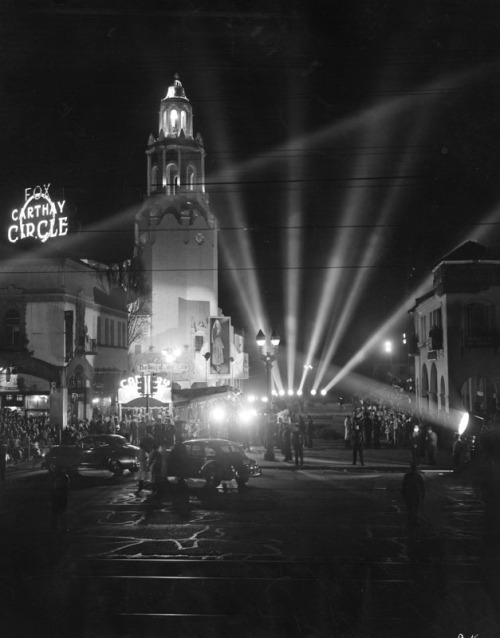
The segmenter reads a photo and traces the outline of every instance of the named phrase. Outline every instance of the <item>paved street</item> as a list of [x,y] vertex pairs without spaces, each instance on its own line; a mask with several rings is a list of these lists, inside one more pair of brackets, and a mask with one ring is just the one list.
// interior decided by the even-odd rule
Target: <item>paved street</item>
[[[262,462],[264,475],[239,492],[234,484],[211,492],[193,480],[186,490],[172,484],[157,499],[147,490],[139,498],[133,477],[112,478],[102,473],[86,473],[72,489],[68,532],[52,536],[48,529],[48,476],[35,470],[12,469],[1,494],[3,548],[4,599],[10,624],[8,636],[205,636],[222,637],[339,636],[404,637],[476,635],[487,638],[500,635],[498,611],[498,478],[490,467],[457,475],[450,472],[446,455],[436,467],[422,466],[428,491],[417,532],[408,534],[400,494],[403,473],[407,468],[406,450],[367,450],[364,467],[350,465],[350,453],[331,442],[317,442],[300,470],[281,461]],[[251,452],[260,462],[264,450]]]

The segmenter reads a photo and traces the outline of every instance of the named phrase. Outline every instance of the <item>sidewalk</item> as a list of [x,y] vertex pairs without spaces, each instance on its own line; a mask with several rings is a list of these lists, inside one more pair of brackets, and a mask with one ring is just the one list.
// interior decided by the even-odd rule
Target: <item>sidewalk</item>
[[41,468],[40,467],[43,459],[40,457],[33,457],[29,460],[21,461],[17,463],[8,462],[6,468],[6,474],[13,473],[20,471],[36,470]]
[[[304,448],[304,462],[303,469],[331,469],[339,471],[351,471],[355,472],[370,471],[384,471],[405,472],[409,470],[411,460],[411,451],[406,448],[391,448],[383,446],[379,449],[364,449],[364,465],[360,466],[359,457],[356,465],[352,465],[352,449],[345,449],[343,440],[332,440],[314,439],[313,448]],[[283,461],[283,455],[279,449],[275,448],[275,461],[264,461],[265,447],[253,446],[247,455],[252,458],[264,469],[295,469],[295,461],[287,462]],[[452,455],[445,450],[439,450],[436,465],[430,465],[424,462],[417,465],[420,472],[452,471]]]

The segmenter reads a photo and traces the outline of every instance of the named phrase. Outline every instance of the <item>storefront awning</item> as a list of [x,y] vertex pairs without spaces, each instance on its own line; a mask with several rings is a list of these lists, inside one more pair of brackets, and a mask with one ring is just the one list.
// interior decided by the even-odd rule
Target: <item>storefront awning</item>
[[173,402],[175,406],[185,405],[190,404],[203,402],[212,398],[218,397],[219,398],[233,396],[234,392],[232,387],[225,385],[226,386],[205,387],[201,388],[179,389],[172,389]]

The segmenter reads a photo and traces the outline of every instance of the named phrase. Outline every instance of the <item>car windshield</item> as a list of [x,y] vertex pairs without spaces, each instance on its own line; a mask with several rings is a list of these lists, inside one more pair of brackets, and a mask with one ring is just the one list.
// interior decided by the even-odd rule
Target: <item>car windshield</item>
[[242,455],[244,454],[244,450],[243,449],[240,445],[233,444],[229,447],[231,447],[231,451],[234,453],[237,453]]

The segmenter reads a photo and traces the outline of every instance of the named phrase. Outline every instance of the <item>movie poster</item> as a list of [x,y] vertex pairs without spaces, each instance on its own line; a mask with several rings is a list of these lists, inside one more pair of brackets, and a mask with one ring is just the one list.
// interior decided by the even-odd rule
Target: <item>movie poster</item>
[[210,373],[214,376],[230,376],[230,358],[231,354],[230,341],[230,318],[226,317],[210,317]]

